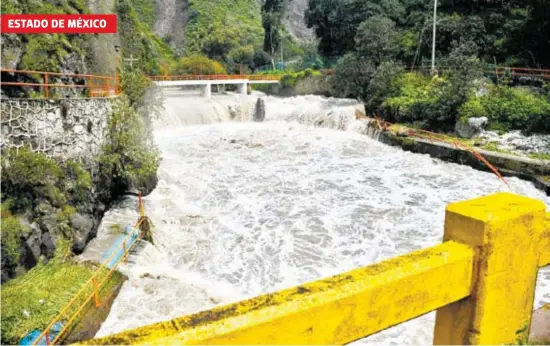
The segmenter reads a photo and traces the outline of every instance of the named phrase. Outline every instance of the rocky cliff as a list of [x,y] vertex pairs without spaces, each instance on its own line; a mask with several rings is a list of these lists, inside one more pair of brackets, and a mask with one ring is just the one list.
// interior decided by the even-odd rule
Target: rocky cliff
[[311,40],[315,39],[314,31],[306,26],[304,19],[305,12],[307,8],[308,4],[308,0],[290,0],[287,8],[287,12],[285,16],[284,22],[286,27],[289,32],[293,34],[297,38],[303,40]]
[[[201,7],[199,3],[203,1],[210,1],[215,2],[215,0],[197,0],[191,3],[187,0],[154,0],[155,18],[153,28],[155,34],[171,45],[177,55],[181,55],[184,51],[187,24],[193,17],[202,15],[195,9]],[[290,0],[288,4],[286,13],[284,17],[284,22],[287,30],[299,40],[314,40],[314,31],[306,27],[304,19],[304,14],[307,7],[308,0]],[[260,5],[262,0],[257,0]]]

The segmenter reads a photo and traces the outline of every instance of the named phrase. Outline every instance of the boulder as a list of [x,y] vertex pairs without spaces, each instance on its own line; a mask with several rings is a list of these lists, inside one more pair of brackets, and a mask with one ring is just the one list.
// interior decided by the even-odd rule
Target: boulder
[[32,268],[39,260],[41,253],[41,247],[42,231],[37,223],[33,223],[28,226],[26,235],[22,244],[24,251],[23,255],[21,258],[21,263],[28,269]]
[[73,248],[72,248],[75,253],[81,253],[84,249],[88,240],[88,239],[92,238],[91,233],[94,227],[94,223],[93,219],[89,216],[78,213],[74,213],[69,219],[69,223],[71,227],[73,236]]
[[262,98],[258,98],[254,109],[253,120],[257,122],[261,122],[265,120],[265,100]]
[[488,117],[472,117],[465,121],[459,120],[455,126],[455,130],[460,137],[465,138],[472,138],[480,133],[484,130],[487,125],[488,121]]
[[56,247],[55,242],[53,238],[50,233],[43,233],[42,236],[41,252],[49,259],[54,257]]

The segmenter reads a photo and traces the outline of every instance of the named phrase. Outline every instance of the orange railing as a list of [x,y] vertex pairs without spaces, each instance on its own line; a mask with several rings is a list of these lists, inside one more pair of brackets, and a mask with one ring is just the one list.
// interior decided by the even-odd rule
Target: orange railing
[[216,74],[212,75],[197,74],[199,75],[189,74],[183,75],[172,75],[152,76],[148,77],[154,81],[163,81],[186,80],[248,80],[259,81],[263,80],[270,81],[276,81],[280,80],[280,76],[254,75],[240,75],[242,74],[234,75],[220,75]]
[[[119,77],[84,74],[76,74],[25,70],[1,69],[1,73],[7,73],[13,76],[22,75],[30,82],[12,81],[5,81],[4,77],[0,84],[3,89],[6,86],[28,88],[39,89],[44,98],[56,98],[55,89],[60,88],[71,88],[81,90],[82,97],[98,98],[115,96],[120,93]],[[60,83],[60,78],[71,78],[71,84]],[[80,81],[80,84],[73,83]]]
[[[493,75],[502,76],[508,74],[512,77],[536,77],[544,79],[550,79],[550,70],[548,69],[522,68],[524,67],[510,67],[496,66],[498,67],[485,68],[484,70],[486,75]],[[455,70],[457,66],[446,66],[443,65],[434,67],[439,72],[447,70]],[[407,68],[408,69],[416,71],[428,71],[432,68],[426,65],[425,67]]]

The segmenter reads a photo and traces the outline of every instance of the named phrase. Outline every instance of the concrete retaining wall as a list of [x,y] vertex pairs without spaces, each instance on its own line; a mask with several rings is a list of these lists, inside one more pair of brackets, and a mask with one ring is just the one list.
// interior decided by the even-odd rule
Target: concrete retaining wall
[[[491,172],[489,168],[468,151],[456,148],[451,144],[440,142],[432,142],[428,140],[412,137],[401,137],[390,131],[381,131],[376,122],[366,118],[366,126],[363,130],[363,133],[374,139],[386,144],[400,147],[407,151],[424,154],[428,154],[433,157],[446,161],[466,165],[479,170]],[[533,182],[535,186],[550,195],[550,181],[544,179],[543,176],[550,177],[550,161],[546,160],[539,160],[479,149],[476,149],[504,176],[514,176]]]

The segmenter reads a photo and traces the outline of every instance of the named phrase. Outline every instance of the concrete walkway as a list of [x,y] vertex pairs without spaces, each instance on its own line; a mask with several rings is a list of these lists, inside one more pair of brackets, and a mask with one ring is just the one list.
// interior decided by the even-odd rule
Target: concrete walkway
[[550,345],[550,304],[546,304],[546,305],[538,309],[533,313],[531,325],[530,336],[529,340],[531,344],[539,344]]

